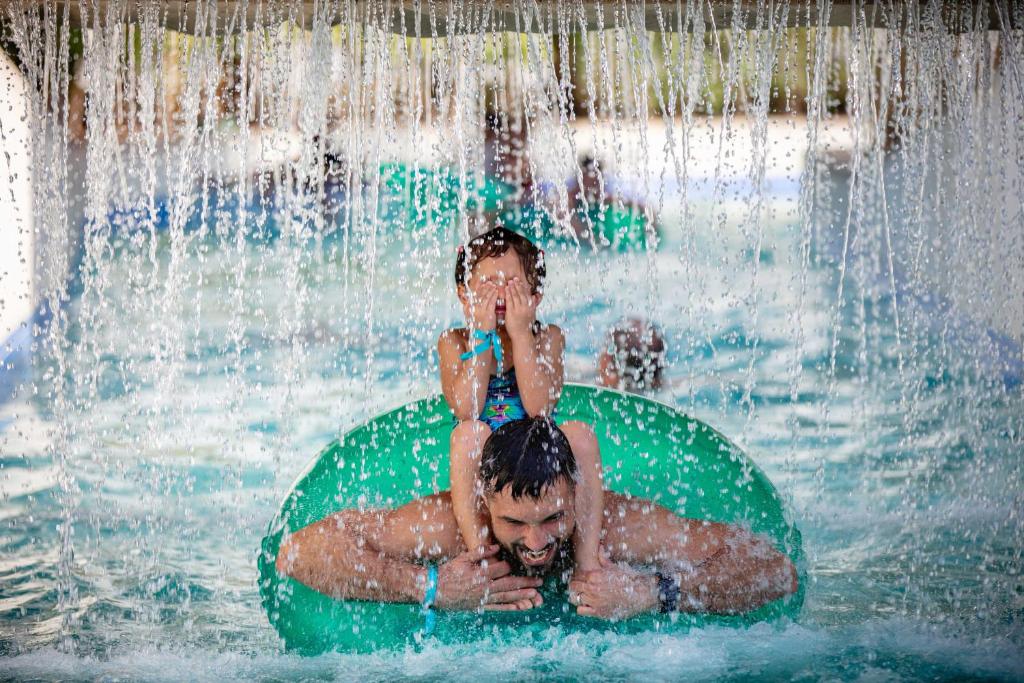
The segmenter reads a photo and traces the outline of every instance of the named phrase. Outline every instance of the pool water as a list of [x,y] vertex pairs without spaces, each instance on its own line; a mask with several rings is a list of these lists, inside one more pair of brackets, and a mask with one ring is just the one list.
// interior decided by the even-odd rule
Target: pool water
[[[828,244],[816,241],[807,266],[801,266],[804,238],[792,196],[777,196],[760,238],[750,233],[741,204],[720,206],[728,215],[717,233],[698,204],[688,232],[670,207],[661,212],[664,241],[653,255],[550,249],[542,317],[566,329],[568,379],[591,382],[605,331],[622,315],[649,315],[669,339],[668,385],[657,397],[709,423],[743,447],[780,489],[803,536],[808,584],[800,618],[741,629],[709,627],[682,634],[565,633],[552,625],[516,642],[497,642],[484,632],[478,642],[358,655],[335,653],[307,659],[285,653],[259,602],[255,557],[259,542],[291,481],[326,442],[379,412],[437,391],[435,337],[459,316],[451,281],[455,242],[443,232],[360,232],[321,242],[291,237],[288,229],[245,241],[201,231],[146,237],[128,229],[110,238],[110,258],[89,263],[70,303],[62,359],[41,348],[30,382],[0,410],[0,650],[3,679],[494,680],[790,678],[800,680],[1019,679],[1024,676],[1024,604],[1021,461],[1024,406],[1019,345],[909,289],[895,291],[901,320],[898,345],[891,292],[871,279],[868,269],[841,271]],[[836,303],[839,278],[846,277],[843,299]]]

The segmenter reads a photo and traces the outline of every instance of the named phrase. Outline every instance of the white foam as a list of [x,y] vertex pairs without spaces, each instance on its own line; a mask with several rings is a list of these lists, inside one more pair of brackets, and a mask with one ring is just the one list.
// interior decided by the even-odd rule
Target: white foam
[[212,649],[140,648],[103,658],[74,656],[48,648],[6,659],[5,674],[14,678],[119,678],[135,680],[209,680],[298,679],[384,681],[400,679],[489,681],[554,679],[671,680],[717,680],[730,677],[793,678],[881,681],[911,679],[929,674],[946,678],[974,676],[1013,680],[1024,676],[1024,656],[1019,644],[1011,638],[983,637],[904,618],[833,627],[789,623],[783,626],[760,624],[744,630],[712,626],[681,635],[643,634],[576,633],[566,636],[556,629],[545,630],[522,645],[498,645],[492,642],[437,646],[365,655],[329,654],[311,658],[275,653],[246,654]]

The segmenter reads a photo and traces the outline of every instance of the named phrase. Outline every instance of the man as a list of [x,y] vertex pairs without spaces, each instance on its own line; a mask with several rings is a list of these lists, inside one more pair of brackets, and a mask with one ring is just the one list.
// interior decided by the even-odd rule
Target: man
[[[472,553],[463,546],[447,492],[416,500],[394,510],[343,510],[284,537],[277,558],[277,569],[314,589],[340,599],[421,603],[430,595],[438,609],[528,610],[543,604],[538,589],[547,575],[570,573],[575,516],[572,505],[577,468],[566,437],[550,419],[540,416],[509,423],[494,432],[484,445],[480,472],[484,504],[496,545]],[[606,492],[602,540],[604,551],[601,569],[571,578],[567,597],[581,615],[618,620],[646,612],[693,611],[732,613],[747,611],[797,590],[797,573],[791,561],[766,541],[736,526],[682,518],[650,501]]]

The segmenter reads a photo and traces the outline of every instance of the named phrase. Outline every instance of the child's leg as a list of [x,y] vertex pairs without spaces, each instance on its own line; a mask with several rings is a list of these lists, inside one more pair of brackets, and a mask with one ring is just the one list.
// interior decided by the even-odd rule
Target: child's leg
[[453,511],[462,537],[468,549],[472,550],[487,544],[489,535],[486,520],[482,513],[481,505],[482,493],[479,480],[480,458],[482,447],[492,431],[485,423],[476,420],[459,422],[452,432],[450,443],[450,483]]
[[591,426],[582,422],[570,421],[560,425],[567,438],[575,458],[580,475],[575,490],[576,528],[574,535],[574,548],[576,569],[584,571],[600,569],[598,554],[602,528],[603,498],[603,480],[598,442]]

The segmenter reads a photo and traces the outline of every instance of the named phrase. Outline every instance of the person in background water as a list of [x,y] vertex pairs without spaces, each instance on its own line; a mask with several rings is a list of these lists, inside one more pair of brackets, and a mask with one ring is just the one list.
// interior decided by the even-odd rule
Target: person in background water
[[[564,383],[563,359],[565,340],[562,330],[555,325],[541,324],[535,315],[542,298],[545,269],[543,252],[525,237],[504,228],[495,228],[473,239],[458,251],[454,279],[467,326],[444,331],[437,342],[443,393],[458,422],[451,435],[450,470],[453,512],[467,548],[476,550],[489,543],[488,519],[481,511],[480,452],[490,433],[507,423],[540,415],[552,416]],[[580,484],[575,488],[574,507],[579,521],[574,538],[576,570],[589,571],[599,568],[598,548],[603,494],[599,448],[593,429],[585,423],[570,420],[561,425],[580,467]],[[547,564],[555,546],[548,544],[521,558],[527,563]]]
[[638,394],[650,394],[660,389],[663,384],[662,372],[665,365],[665,343],[661,332],[654,324],[644,319],[632,318],[618,322],[609,333],[605,350],[598,357],[598,385]]
[[[643,199],[628,191],[628,186],[609,173],[608,166],[595,156],[587,154],[581,157],[578,164],[579,172],[570,177],[567,183],[567,213],[565,217],[579,242],[589,244],[597,248],[610,247],[614,249],[643,249],[659,232],[657,217],[646,205]],[[551,208],[558,216],[563,213],[556,205]]]
[[485,174],[509,184],[512,189],[511,204],[517,204],[531,201],[534,191],[534,182],[529,155],[527,130],[528,124],[525,112],[515,117],[502,109],[487,112],[484,131],[484,154]]

